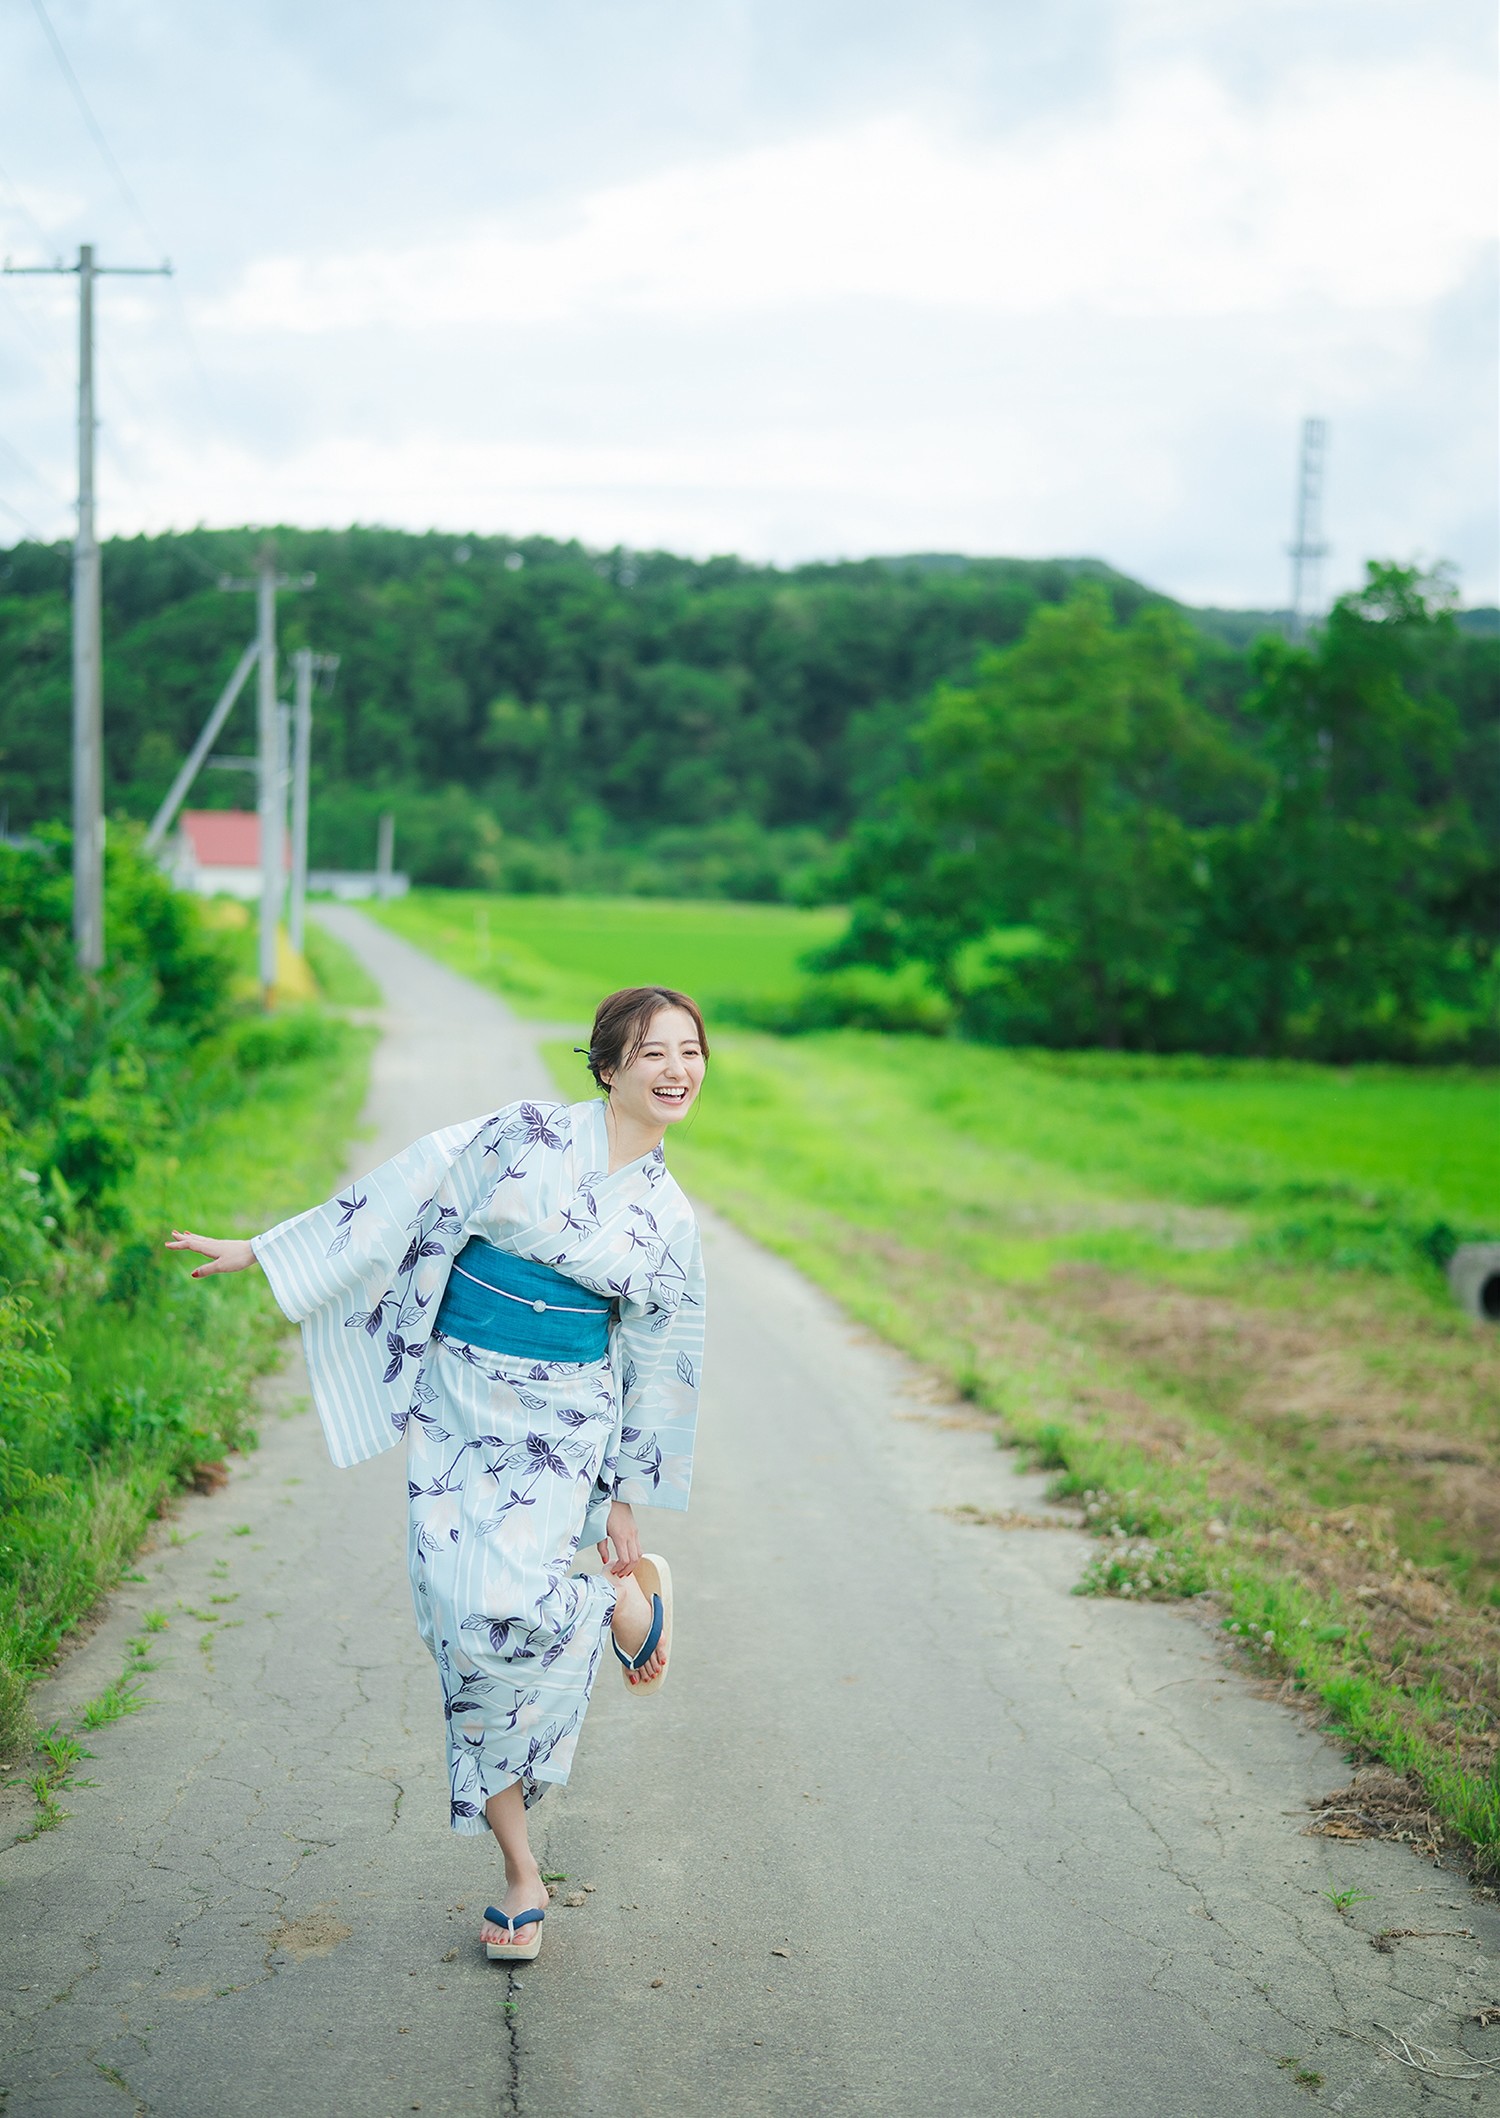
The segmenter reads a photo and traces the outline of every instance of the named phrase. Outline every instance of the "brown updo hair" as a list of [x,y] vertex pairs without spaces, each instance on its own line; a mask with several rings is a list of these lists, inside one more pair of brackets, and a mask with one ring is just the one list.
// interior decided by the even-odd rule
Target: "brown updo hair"
[[630,1064],[646,1041],[652,1021],[664,1009],[675,1008],[686,1012],[693,1019],[704,1058],[710,1051],[701,1012],[693,998],[673,989],[650,986],[622,989],[607,996],[598,1006],[586,1054],[588,1068],[597,1085],[609,1092],[604,1076]]

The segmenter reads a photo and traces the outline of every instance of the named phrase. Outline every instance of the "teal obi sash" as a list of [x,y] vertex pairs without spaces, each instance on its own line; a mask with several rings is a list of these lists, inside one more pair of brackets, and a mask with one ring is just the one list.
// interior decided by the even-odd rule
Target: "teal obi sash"
[[606,1359],[613,1302],[549,1266],[513,1254],[473,1236],[455,1258],[435,1324],[440,1334],[498,1354],[526,1360],[591,1363]]

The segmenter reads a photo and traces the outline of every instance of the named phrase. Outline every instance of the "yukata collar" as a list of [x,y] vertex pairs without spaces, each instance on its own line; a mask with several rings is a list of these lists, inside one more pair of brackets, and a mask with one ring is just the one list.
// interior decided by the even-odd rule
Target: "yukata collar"
[[611,1184],[633,1175],[638,1177],[652,1164],[665,1165],[664,1151],[660,1144],[645,1155],[613,1171],[609,1170],[610,1144],[606,1116],[606,1102],[602,1099],[591,1099],[579,1108],[589,1114],[588,1122],[591,1127],[590,1145],[586,1159],[591,1167],[604,1174],[603,1181]]

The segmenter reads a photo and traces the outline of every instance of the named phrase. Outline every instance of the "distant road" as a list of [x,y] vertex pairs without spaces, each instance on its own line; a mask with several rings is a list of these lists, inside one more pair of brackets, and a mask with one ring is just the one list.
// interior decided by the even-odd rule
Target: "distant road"
[[[1468,1928],[1500,1940],[1500,1919],[1407,1850],[1301,1837],[1302,1803],[1348,1778],[1342,1755],[1231,1672],[1190,1615],[1070,1596],[1084,1547],[1073,1533],[971,1526],[944,1510],[1036,1506],[1040,1489],[788,1268],[707,1217],[712,1316],[704,1438],[692,1513],[646,1518],[679,1577],[677,1661],[660,1701],[630,1701],[611,1668],[602,1677],[571,1785],[534,1812],[561,1887],[535,1967],[487,1965],[475,1937],[500,1869],[489,1846],[449,1835],[436,1680],[411,1621],[404,1571],[402,1466],[394,1453],[351,1473],[329,1467],[297,1363],[275,1389],[260,1448],[214,1498],[193,1500],[41,1699],[43,1717],[65,1721],[116,1674],[147,1610],[169,1614],[148,1708],[91,1736],[93,1788],[69,1793],[70,1822],[2,1856],[6,2118],[383,2118],[410,2111],[524,2118],[979,2118],[1259,2118],[1311,2108],[1299,2067],[1360,2117],[1426,2108],[1419,2079],[1379,2059],[1377,2022],[1442,2047],[1482,1992],[1474,1942],[1410,1940],[1381,1955],[1367,1937],[1380,1928]],[[388,996],[361,1167],[433,1127],[549,1086],[532,1035],[500,1003],[345,907],[319,915],[357,950]],[[1370,1893],[1342,1919],[1325,1891]]]

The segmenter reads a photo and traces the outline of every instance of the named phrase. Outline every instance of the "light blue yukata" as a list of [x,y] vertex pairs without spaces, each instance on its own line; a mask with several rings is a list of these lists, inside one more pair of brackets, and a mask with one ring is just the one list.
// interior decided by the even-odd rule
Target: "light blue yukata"
[[[604,1103],[522,1103],[425,1137],[330,1201],[255,1237],[253,1247],[284,1313],[301,1328],[313,1393],[334,1463],[351,1466],[405,1439],[408,1454],[409,1564],[419,1628],[438,1666],[447,1728],[453,1829],[484,1833],[486,1800],[518,1780],[529,1806],[549,1783],[565,1783],[614,1607],[612,1582],[569,1572],[581,1541],[599,1538],[612,1500],[678,1509],[687,1507],[704,1330],[702,1253],[692,1209],[667,1170],[661,1148],[611,1175]],[[607,1359],[589,1362],[515,1359],[440,1333],[434,1326],[456,1255],[471,1237],[558,1272],[613,1304]]]

